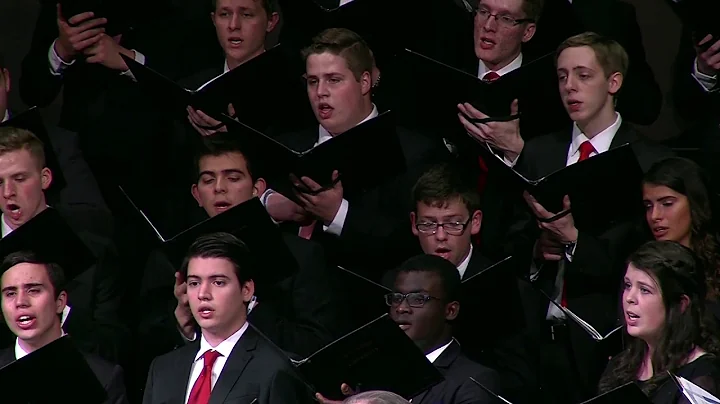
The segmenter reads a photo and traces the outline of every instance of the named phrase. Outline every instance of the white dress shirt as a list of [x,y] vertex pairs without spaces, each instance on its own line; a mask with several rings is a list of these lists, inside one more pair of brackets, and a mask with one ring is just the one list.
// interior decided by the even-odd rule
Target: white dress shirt
[[[349,204],[347,200],[343,198],[339,209],[329,226],[323,225],[323,230],[328,233],[340,236],[346,219],[349,207]],[[319,125],[319,130],[318,141],[314,144],[316,146],[332,139],[332,135],[321,125]],[[370,114],[357,125],[359,125],[378,116],[378,108],[373,104],[373,108]]]
[[[14,346],[15,359],[18,360],[30,354],[31,353],[27,352],[20,346],[18,337],[16,339],[15,348]],[[66,335],[64,331],[61,333],[61,337]]]
[[236,332],[225,340],[213,348],[207,341],[204,336],[201,337],[200,346],[191,369],[190,376],[187,387],[184,403],[188,402],[190,394],[195,383],[199,377],[204,367],[204,360],[202,357],[205,352],[209,350],[215,350],[221,354],[216,360],[213,365],[211,373],[211,390],[215,385],[224,367],[227,360],[235,346],[247,329],[249,323],[245,322],[243,326]]
[[[521,67],[522,66],[523,56],[521,52],[516,58],[507,65],[502,68],[493,72],[497,73],[500,76],[507,74]],[[486,74],[493,71],[487,68],[481,59],[479,62],[478,74],[478,78],[482,79]]]
[[8,120],[9,118],[9,112],[10,111],[6,110],[3,118],[0,122],[4,122]]
[[426,357],[430,363],[434,363],[434,362],[448,347],[453,341],[451,338],[451,341],[444,345],[427,354]]
[[711,92],[720,91],[720,87],[718,85],[718,75],[710,76],[703,73],[698,70],[698,58],[696,57],[693,64],[692,77],[699,83],[703,90],[707,92]]
[[340,7],[341,7],[352,2],[354,0],[340,0],[339,8]]
[[470,249],[467,255],[463,260],[457,267],[461,279],[463,278],[469,264],[473,251],[473,246],[471,243],[470,248]]
[[[572,139],[566,160],[566,167],[579,161],[579,148],[582,143],[589,140],[596,151],[590,154],[590,157],[608,151],[614,138],[622,123],[622,119],[619,113],[616,113],[616,119],[614,123],[596,135],[591,140],[587,138],[576,124],[573,125]],[[566,267],[565,260],[558,262],[558,271],[556,276],[553,297],[556,303],[560,304],[562,299],[564,284],[564,275]],[[548,307],[547,316],[547,320],[561,319],[565,319],[565,313],[554,304],[550,303]],[[530,278],[533,282],[539,278],[539,269],[533,261],[530,271]],[[574,250],[566,255],[566,260],[571,263]]]
[[[62,58],[60,58],[55,49],[56,39],[51,45],[48,52],[48,56],[50,73],[55,76],[61,76],[64,70],[75,63],[75,59],[69,62],[65,62]],[[144,55],[136,50],[133,49],[134,55],[134,60],[140,64],[145,65],[146,59]],[[130,70],[119,73],[122,75],[126,75],[135,80],[135,79]]]
[[[1,225],[0,223],[1,237],[3,238],[11,233],[13,230],[7,223],[5,219],[5,214],[0,215],[0,219]],[[63,310],[61,318],[61,327],[65,323],[72,308],[67,304]]]

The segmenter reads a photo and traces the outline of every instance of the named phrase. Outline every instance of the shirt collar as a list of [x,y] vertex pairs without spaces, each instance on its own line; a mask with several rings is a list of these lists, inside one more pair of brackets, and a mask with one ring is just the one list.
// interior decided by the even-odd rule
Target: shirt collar
[[434,363],[434,362],[447,348],[453,341],[451,338],[451,341],[444,345],[427,354],[426,357],[430,363]]
[[575,122],[573,125],[572,139],[569,157],[572,156],[579,152],[580,145],[589,140],[598,154],[608,151],[613,139],[619,128],[622,122],[622,119],[619,113],[616,113],[616,119],[614,123],[591,139],[588,139],[584,133],[580,129]]
[[6,109],[3,119],[0,122],[4,122],[8,120],[9,118],[9,111]]
[[457,267],[458,271],[462,280],[469,264],[473,251],[473,246],[474,245],[470,244],[470,249],[467,255],[464,259]]
[[[2,232],[0,235],[3,238],[10,234],[13,230],[13,229],[9,227],[5,220],[5,215],[1,213],[0,218],[0,223],[1,221],[0,229]],[[46,209],[47,208],[51,207],[48,205],[46,205]]]
[[[502,76],[513,71],[522,66],[523,56],[521,52],[514,60],[504,67],[494,72],[498,74],[498,75]],[[482,79],[486,73],[490,72],[491,70],[487,68],[482,60],[479,60],[478,78]]]
[[[30,353],[25,351],[20,345],[19,342],[19,338],[16,338],[15,346],[14,350],[15,354],[15,359],[18,360],[30,354]],[[66,335],[67,334],[63,331],[62,330],[61,337],[62,337]]]
[[[319,125],[319,135],[317,145],[321,144],[328,140],[332,139],[332,135],[321,125]],[[376,117],[379,115],[378,110],[375,104],[373,104],[373,108],[370,114],[364,119],[356,125],[356,126]]]
[[200,342],[200,348],[197,354],[196,353],[195,361],[197,361],[201,358],[203,354],[209,350],[214,350],[220,353],[223,357],[227,359],[237,343],[247,329],[249,323],[246,321],[242,327],[239,330],[215,347],[213,348],[205,338],[205,336],[203,335]]
[[230,71],[227,60],[227,58],[224,63],[223,71],[223,75],[224,74]]

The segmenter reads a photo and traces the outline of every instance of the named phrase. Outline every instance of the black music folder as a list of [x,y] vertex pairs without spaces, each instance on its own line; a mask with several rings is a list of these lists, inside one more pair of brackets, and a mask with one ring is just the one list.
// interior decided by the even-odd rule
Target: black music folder
[[385,295],[392,292],[391,288],[370,279],[363,274],[338,266],[333,276],[337,279],[336,282],[343,290],[342,298],[345,303],[345,308],[348,318],[352,320],[353,324],[365,324],[383,314],[388,313],[390,308],[385,302]]
[[251,274],[256,286],[256,295],[262,296],[264,291],[296,273],[298,269],[298,263],[287,248],[279,228],[274,224],[258,198],[253,198],[213,217],[198,223],[174,236],[165,237],[149,219],[141,209],[137,207],[129,196],[124,194],[155,234],[157,239],[161,242],[163,252],[174,267],[179,270],[190,246],[200,236],[217,232],[224,232],[232,234],[244,242],[250,251],[257,271]]
[[485,146],[481,148],[491,169],[500,171],[507,180],[507,189],[513,192],[512,186],[528,191],[548,212],[559,214],[563,213],[563,199],[566,194],[570,197],[571,211],[576,226],[583,231],[593,231],[606,228],[613,223],[642,213],[641,187],[643,174],[631,144],[625,144],[594,156],[561,169],[543,177],[534,179],[528,178],[505,163],[502,158]]
[[[547,122],[540,122],[539,119],[562,123],[569,119],[562,106],[557,85],[550,87],[542,85],[551,82],[537,79],[549,76],[555,78],[554,53],[550,53],[531,61],[491,82],[484,81],[477,77],[477,72],[469,73],[412,50],[405,49],[397,54],[395,63],[397,69],[404,73],[394,75],[390,83],[394,93],[393,105],[403,125],[430,125],[444,130],[442,135],[462,144],[467,143],[468,137],[458,118],[459,113],[458,104],[468,103],[489,117],[489,121],[531,120],[527,125],[540,124],[544,127],[548,126]],[[515,98],[519,100],[520,114],[511,115],[511,104]],[[542,108],[542,111],[527,111],[531,108]],[[421,122],[417,117],[428,117]]]
[[[306,175],[325,189],[331,188],[335,183],[332,179],[332,174],[335,169],[339,172],[345,195],[358,195],[381,184],[383,180],[401,173],[406,169],[404,155],[396,131],[394,115],[390,110],[306,151],[296,151],[243,123],[224,116],[229,131],[235,133],[244,150],[254,155],[257,161],[267,161],[263,166],[263,175],[269,187],[291,199],[296,199],[293,191],[297,188],[290,179],[291,174],[300,179]],[[300,181],[299,191],[311,193],[310,188]]]
[[39,108],[33,107],[20,113],[14,114],[6,121],[0,123],[0,127],[11,127],[28,130],[43,142],[45,155],[46,165],[51,171],[53,175],[53,180],[49,190],[54,192],[65,187],[67,183],[52,145],[50,136],[44,123]]
[[22,358],[0,368],[0,389],[2,393],[2,402],[9,404],[43,404],[61,401],[66,402],[94,404],[104,403],[107,399],[107,393],[86,361],[82,353],[78,351],[70,336],[66,335],[33,352]]
[[[63,269],[65,278],[69,281],[86,271],[96,262],[96,258],[86,245],[70,227],[54,208],[49,207],[0,240],[0,257],[5,257],[13,252],[28,251],[32,252],[45,262],[57,264]],[[10,268],[1,268],[2,272]]]
[[291,360],[299,374],[312,389],[330,399],[344,399],[339,388],[344,382],[357,391],[378,390],[390,391],[409,399],[433,386],[443,380],[443,376],[427,359],[421,351],[386,313],[371,322],[324,347],[307,358],[299,361]]
[[218,76],[196,89],[188,89],[158,72],[131,59],[123,56],[143,93],[157,101],[158,106],[173,117],[185,120],[187,115],[186,107],[189,106],[219,120],[219,114],[228,114],[228,104],[232,104],[238,117],[252,126],[264,129],[271,123],[278,121],[278,114],[282,114],[283,120],[298,121],[303,115],[312,117],[312,111],[308,101],[302,72],[289,67],[290,56],[286,47],[277,45],[262,54],[227,72]]
[[[630,382],[607,392],[579,404],[615,404],[619,403],[650,404],[651,402],[635,382]],[[489,389],[473,378],[471,377],[471,381],[475,383],[495,399],[496,403],[514,404]]]
[[668,371],[667,372],[683,396],[691,403],[696,404],[720,404],[720,399],[715,396],[701,387],[682,377],[674,374]]
[[133,7],[131,7],[125,2],[118,2],[106,0],[58,0],[60,5],[63,18],[68,22],[73,16],[87,12],[94,12],[93,19],[98,18],[107,18],[107,22],[104,26],[106,34],[112,36],[123,33],[130,23],[130,17]]

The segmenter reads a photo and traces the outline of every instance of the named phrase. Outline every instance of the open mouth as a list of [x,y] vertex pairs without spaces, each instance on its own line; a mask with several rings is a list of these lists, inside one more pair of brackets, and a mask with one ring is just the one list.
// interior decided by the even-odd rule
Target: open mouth
[[19,205],[12,203],[10,203],[6,205],[6,211],[8,212],[9,216],[15,220],[17,220],[21,217],[22,213],[22,209]]
[[401,330],[405,331],[409,329],[411,325],[409,322],[401,321],[403,322],[397,322],[398,325]]
[[567,103],[568,108],[572,111],[576,111],[579,110],[582,104],[582,102],[575,100],[568,100]]
[[329,104],[325,103],[322,103],[318,105],[318,110],[319,114],[322,119],[328,119],[332,114],[333,109]]
[[495,46],[496,42],[493,40],[489,38],[485,37],[481,37],[480,40],[480,46],[481,48],[486,50],[491,48]]
[[218,210],[224,210],[228,209],[233,206],[232,205],[231,203],[224,201],[222,201],[214,203],[214,207]]
[[668,231],[669,229],[666,227],[654,227],[653,230],[652,229],[654,235],[659,236],[665,235]]
[[232,46],[238,46],[242,44],[244,41],[243,39],[235,37],[232,37],[228,38],[228,43],[229,41]]
[[26,329],[30,327],[34,324],[36,317],[35,317],[31,315],[22,315],[22,316],[17,317],[16,322],[20,328]]
[[437,247],[435,251],[435,255],[445,258],[449,257],[450,254],[452,250],[446,247]]

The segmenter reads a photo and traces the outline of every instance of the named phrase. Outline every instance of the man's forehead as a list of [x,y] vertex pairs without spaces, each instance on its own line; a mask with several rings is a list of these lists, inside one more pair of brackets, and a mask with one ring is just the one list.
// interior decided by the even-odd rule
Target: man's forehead
[[217,0],[216,3],[217,8],[246,8],[253,9],[262,8],[263,5],[262,0]]
[[308,74],[321,74],[344,73],[350,70],[346,61],[342,56],[329,52],[324,52],[322,53],[312,54],[307,57],[307,64]]
[[417,210],[418,216],[460,216],[469,214],[468,210],[464,203],[459,199],[450,199],[452,200],[434,201],[429,204],[425,202],[419,202],[417,205]]
[[234,170],[245,171],[247,168],[247,164],[243,155],[238,152],[229,152],[218,155],[209,155],[203,156],[200,160],[200,165],[201,169],[215,170],[219,171],[228,170]]
[[525,0],[481,0],[478,2],[478,6],[482,6],[496,10],[514,12],[520,12],[522,9]]
[[558,57],[558,68],[572,69],[581,67],[592,68],[596,68],[598,65],[597,57],[593,49],[588,46],[581,46],[579,47],[573,47],[563,50]]
[[42,283],[48,280],[47,273],[43,264],[21,263],[10,268],[2,274],[1,278],[3,286],[17,286],[24,283]]

